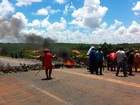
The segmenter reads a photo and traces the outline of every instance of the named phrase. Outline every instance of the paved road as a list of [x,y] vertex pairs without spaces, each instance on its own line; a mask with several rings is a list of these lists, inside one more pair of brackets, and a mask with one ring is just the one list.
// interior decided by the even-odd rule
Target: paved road
[[53,75],[54,79],[48,80],[43,80],[45,76],[44,71],[44,70],[40,71],[40,72],[36,77],[35,74],[39,71],[33,71],[14,73],[0,75],[0,105],[139,105],[140,103],[140,98],[139,100],[140,94],[140,73],[135,73],[135,76],[123,77],[121,71],[119,77],[115,77],[115,72],[107,71],[105,68],[104,74],[103,76],[99,76],[92,74],[91,74],[84,68],[78,69],[72,68],[74,69],[68,69],[64,68],[66,69],[54,69],[53,71]]

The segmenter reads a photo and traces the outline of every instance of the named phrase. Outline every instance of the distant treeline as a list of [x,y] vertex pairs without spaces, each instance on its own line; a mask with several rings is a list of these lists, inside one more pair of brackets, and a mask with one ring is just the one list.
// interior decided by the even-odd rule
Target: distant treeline
[[[109,52],[113,50],[116,51],[117,51],[120,46],[123,46],[125,51],[126,51],[130,48],[136,49],[140,51],[140,43],[136,43],[130,44],[126,43],[122,44],[109,44],[105,42],[106,43],[100,44],[79,44],[63,43],[55,43],[49,44],[49,45],[44,47],[44,45],[32,43],[0,43],[0,55],[3,56],[20,57],[27,57],[33,55],[31,56],[35,55],[39,55],[43,49],[47,47],[47,48],[51,49],[51,52],[56,53],[60,53],[62,51],[70,54],[72,50],[77,50],[81,52],[81,54],[86,56],[86,54],[88,50],[91,46],[94,46],[97,50],[98,46],[102,46],[101,47],[105,55],[109,53]],[[35,53],[33,51],[35,50],[39,50],[39,51]]]

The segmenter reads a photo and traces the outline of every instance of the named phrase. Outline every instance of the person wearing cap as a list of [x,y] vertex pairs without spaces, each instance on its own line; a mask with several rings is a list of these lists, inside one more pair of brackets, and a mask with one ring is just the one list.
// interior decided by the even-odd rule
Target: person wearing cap
[[91,74],[93,74],[95,70],[96,66],[96,56],[95,55],[96,51],[94,46],[91,46],[89,54],[89,69]]
[[46,49],[45,48],[44,53],[42,56],[42,67],[45,69],[46,79],[51,79],[52,77],[51,78],[52,72],[52,66],[53,68],[52,61],[53,57],[55,57],[55,54],[54,56],[51,54],[49,49]]
[[104,75],[102,73],[103,63],[104,55],[103,51],[102,51],[100,46],[99,46],[97,51],[96,52],[96,75],[98,75],[98,68],[100,71],[100,75]]

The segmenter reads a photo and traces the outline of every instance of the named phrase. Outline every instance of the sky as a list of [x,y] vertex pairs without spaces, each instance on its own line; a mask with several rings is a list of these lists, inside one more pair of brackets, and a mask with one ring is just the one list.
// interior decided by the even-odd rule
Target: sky
[[25,38],[26,38],[30,35],[35,36],[39,36],[45,38],[50,38],[60,43],[75,43],[96,44],[100,44],[105,42],[113,44],[130,43],[140,43],[140,0],[0,0],[0,43],[13,43],[24,42]]

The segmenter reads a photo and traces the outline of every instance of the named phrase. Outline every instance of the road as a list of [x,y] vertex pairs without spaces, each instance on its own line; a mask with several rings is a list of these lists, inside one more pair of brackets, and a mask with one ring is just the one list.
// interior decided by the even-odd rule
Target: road
[[34,59],[23,59],[25,58],[21,59],[23,58],[14,59],[10,57],[4,57],[0,56],[0,66],[8,67],[7,66],[7,65],[12,66],[18,66],[21,64],[19,63],[33,64],[39,63],[39,61]]
[[37,76],[34,75],[39,71],[34,71],[22,72],[0,75],[0,105],[139,105],[140,103],[140,98],[139,100],[140,94],[140,72],[136,73],[135,72],[135,76],[123,77],[121,71],[119,77],[115,77],[115,72],[108,71],[105,69],[102,76],[93,74],[90,74],[87,69],[83,68],[74,68],[66,69],[68,68],[64,68],[60,69],[54,69],[53,71],[53,75],[54,79],[48,80],[44,80],[45,74],[44,75],[44,70],[41,70]]

